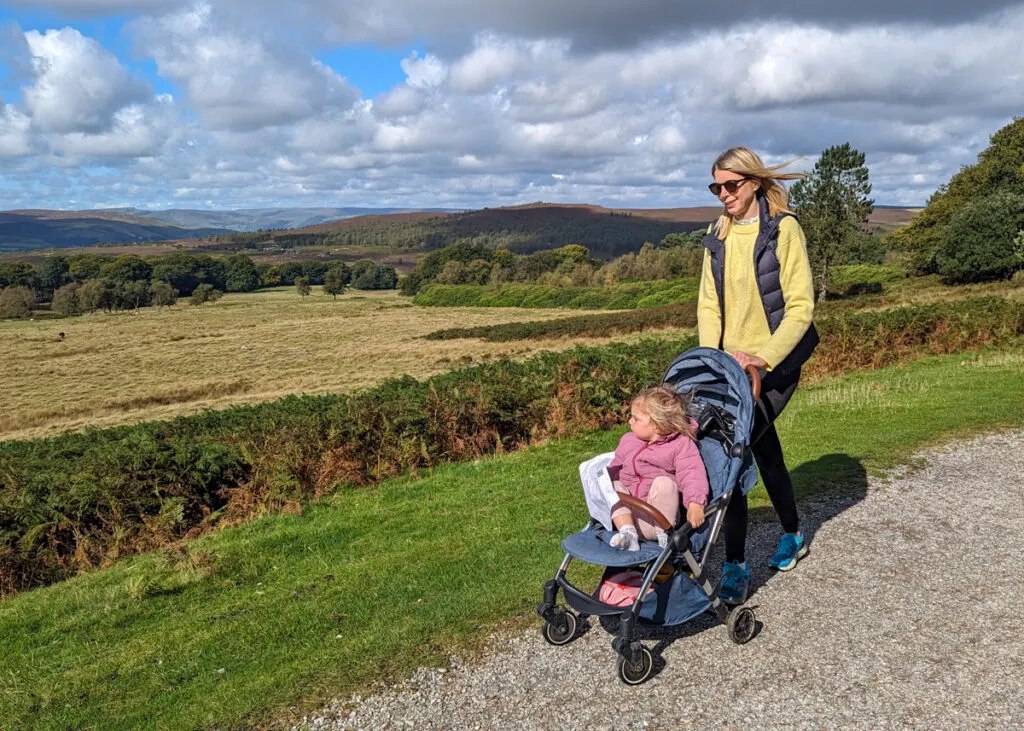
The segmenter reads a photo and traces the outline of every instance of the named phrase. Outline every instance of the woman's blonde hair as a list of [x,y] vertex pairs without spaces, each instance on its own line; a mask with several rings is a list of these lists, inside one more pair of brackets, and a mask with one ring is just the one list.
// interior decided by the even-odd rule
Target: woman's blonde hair
[[637,394],[630,403],[640,406],[650,417],[659,435],[664,436],[675,433],[682,433],[692,438],[696,437],[686,412],[690,400],[690,396],[681,396],[672,389],[666,386],[657,386],[645,389]]
[[[795,158],[778,165],[766,167],[758,155],[747,147],[733,147],[721,154],[712,164],[712,176],[718,170],[732,172],[758,181],[760,185],[758,196],[762,195],[767,199],[770,216],[791,212],[788,207],[788,192],[777,180],[794,180],[804,178],[806,173],[783,173],[777,172],[801,158]],[[727,237],[731,229],[732,219],[726,210],[716,222],[715,233],[716,237],[723,241]]]

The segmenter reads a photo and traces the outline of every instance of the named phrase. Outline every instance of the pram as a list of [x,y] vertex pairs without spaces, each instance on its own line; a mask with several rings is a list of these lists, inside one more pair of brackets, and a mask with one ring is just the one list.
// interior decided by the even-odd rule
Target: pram
[[[584,529],[562,540],[565,556],[553,579],[545,583],[543,600],[536,610],[543,620],[543,638],[552,645],[566,645],[575,638],[579,622],[587,616],[620,618],[611,645],[618,655],[617,672],[622,681],[633,686],[649,679],[653,669],[653,655],[637,638],[639,623],[658,626],[678,625],[711,610],[727,625],[730,638],[739,645],[748,642],[756,632],[755,610],[747,606],[728,607],[718,596],[720,582],[713,584],[705,571],[710,547],[717,538],[733,491],[738,488],[745,494],[756,484],[757,474],[749,451],[754,411],[760,388],[760,374],[751,365],[745,372],[731,356],[712,348],[694,348],[677,357],[661,380],[681,394],[693,393],[690,414],[698,423],[698,447],[708,472],[711,494],[703,525],[694,531],[682,513],[677,527],[651,505],[630,496],[618,496],[621,503],[647,516],[669,534],[668,546],[663,549],[655,541],[642,541],[639,552],[614,549],[607,543],[614,533],[593,518]],[[601,582],[628,567],[642,571],[642,582],[633,606],[616,606],[598,600],[600,586],[590,595],[570,583],[565,574],[573,559],[606,567]],[[558,592],[562,590],[567,607],[558,604]]]

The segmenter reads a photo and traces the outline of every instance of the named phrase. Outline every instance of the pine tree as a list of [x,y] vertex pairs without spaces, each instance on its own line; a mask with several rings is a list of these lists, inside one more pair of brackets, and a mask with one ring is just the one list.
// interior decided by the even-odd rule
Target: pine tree
[[846,248],[853,244],[873,209],[873,201],[868,197],[871,191],[868,169],[865,165],[865,155],[846,143],[825,149],[808,177],[794,184],[790,190],[790,196],[807,238],[808,252],[813,272],[818,282],[818,302],[826,298],[830,270]]

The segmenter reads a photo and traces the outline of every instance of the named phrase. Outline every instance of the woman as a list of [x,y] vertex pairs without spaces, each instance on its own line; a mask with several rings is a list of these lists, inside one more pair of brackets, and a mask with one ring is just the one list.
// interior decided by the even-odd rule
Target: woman
[[[715,182],[708,187],[726,209],[704,238],[705,253],[698,303],[698,331],[701,346],[718,348],[733,355],[742,367],[751,364],[767,372],[762,381],[761,408],[756,409],[752,451],[762,479],[785,532],[769,564],[772,568],[790,571],[807,551],[800,527],[792,483],[784,461],[781,445],[773,423],[796,389],[802,365],[819,341],[813,325],[813,286],[804,235],[796,219],[788,209],[788,191],[777,181],[801,178],[804,174],[778,172],[791,163],[769,167],[749,148],[735,146],[718,157],[711,168]],[[751,576],[744,556],[748,518],[747,497],[736,491],[727,509],[724,526],[726,557],[719,596],[730,604],[745,602]]]

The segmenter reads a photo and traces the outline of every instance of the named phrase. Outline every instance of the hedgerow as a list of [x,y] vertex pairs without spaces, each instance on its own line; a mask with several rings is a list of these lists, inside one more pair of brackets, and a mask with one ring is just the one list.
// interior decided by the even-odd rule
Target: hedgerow
[[697,279],[690,278],[681,280],[641,282],[600,287],[565,287],[546,285],[514,284],[502,285],[431,285],[413,299],[414,303],[423,306],[475,306],[498,307],[608,309],[631,309],[639,307],[654,307],[691,301],[697,298]]
[[545,321],[533,321],[467,328],[452,328],[435,331],[424,336],[429,340],[448,340],[466,338],[477,338],[490,342],[573,337],[603,337],[615,334],[641,332],[654,329],[673,327],[696,327],[696,302],[684,304],[641,310],[628,310],[619,312],[584,315]]
[[[351,395],[300,396],[160,422],[67,434],[43,440],[0,443],[0,595],[43,584],[218,527],[241,522],[268,511],[301,510],[302,503],[345,485],[367,485],[389,476],[517,448],[545,439],[621,423],[630,394],[657,381],[676,354],[696,344],[695,338],[667,338],[541,354],[521,362],[504,360],[453,371],[421,381],[406,376]],[[918,355],[1000,343],[1024,333],[1024,305],[997,297],[969,301],[827,317],[819,323],[823,341],[805,371],[817,374],[884,365]]]

